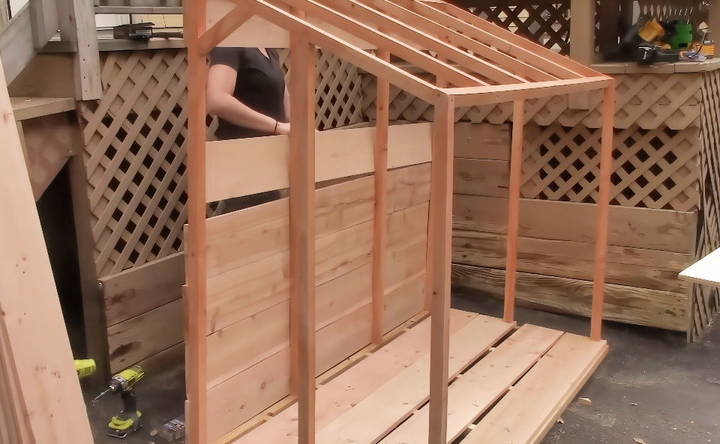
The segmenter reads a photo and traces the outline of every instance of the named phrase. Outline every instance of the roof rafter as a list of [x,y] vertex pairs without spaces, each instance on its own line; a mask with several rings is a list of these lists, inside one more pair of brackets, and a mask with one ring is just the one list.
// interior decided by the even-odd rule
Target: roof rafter
[[342,28],[369,42],[427,70],[433,74],[447,79],[453,84],[459,86],[468,86],[481,85],[485,83],[457,68],[441,61],[393,37],[387,35],[351,17],[312,0],[271,0],[272,4],[277,5],[283,3],[302,11],[307,15],[313,16]]
[[[499,83],[527,83],[525,79],[487,61],[476,57],[436,37],[414,28],[396,19],[379,12],[372,8],[354,0],[318,0],[327,6],[339,9],[347,14],[370,23],[405,39],[419,47],[437,52],[439,57],[454,62],[467,69],[477,73]],[[305,2],[314,0],[282,0],[290,3]]]
[[501,61],[520,75],[534,81],[556,80],[557,77],[525,62],[509,55],[427,18],[390,0],[355,0],[364,4],[372,6],[376,9],[399,20],[412,21],[414,25],[418,29],[431,34],[457,47],[464,48],[484,58]]

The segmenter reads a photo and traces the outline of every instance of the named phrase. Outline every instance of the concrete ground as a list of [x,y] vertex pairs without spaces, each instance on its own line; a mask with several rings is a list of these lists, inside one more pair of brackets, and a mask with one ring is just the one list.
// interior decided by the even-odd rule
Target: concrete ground
[[[714,328],[701,344],[687,344],[684,335],[660,330],[606,322],[604,334],[610,344],[610,354],[578,396],[592,399],[591,406],[574,401],[562,416],[563,422],[556,424],[543,442],[547,444],[575,444],[598,443],[661,444],[720,443],[720,328]],[[149,433],[165,421],[183,413],[184,375],[181,367],[159,374],[147,375],[138,390],[139,405],[146,415],[146,427],[125,441],[131,444],[163,443],[163,440],[153,440]],[[584,319],[519,308],[517,314],[519,323],[529,323],[587,335],[589,323]],[[88,408],[97,444],[123,442],[105,437],[103,431],[109,417],[120,404],[118,397],[105,399],[97,408]],[[502,309],[499,301],[488,299],[476,294],[457,293],[453,303],[455,308],[498,316]]]

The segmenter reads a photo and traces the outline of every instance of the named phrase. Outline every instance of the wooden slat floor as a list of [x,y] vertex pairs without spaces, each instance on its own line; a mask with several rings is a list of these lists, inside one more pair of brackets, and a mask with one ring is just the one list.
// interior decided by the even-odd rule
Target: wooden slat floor
[[[535,443],[541,440],[607,354],[608,347],[605,341],[595,342],[586,337],[528,324],[518,328],[497,318],[454,310],[451,316],[451,332],[448,405],[448,443]],[[425,319],[382,347],[325,381],[320,377],[317,394],[316,440],[318,444],[363,443],[414,444],[427,442],[429,375],[429,319]],[[261,424],[232,442],[241,443],[297,443],[297,405],[284,403],[282,411],[276,411],[262,419]]]

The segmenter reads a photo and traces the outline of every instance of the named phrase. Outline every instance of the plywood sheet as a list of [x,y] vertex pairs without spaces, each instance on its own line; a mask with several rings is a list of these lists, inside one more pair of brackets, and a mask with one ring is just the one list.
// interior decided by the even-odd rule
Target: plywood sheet
[[679,277],[681,278],[694,283],[716,286],[720,286],[720,248],[711,253],[681,272]]

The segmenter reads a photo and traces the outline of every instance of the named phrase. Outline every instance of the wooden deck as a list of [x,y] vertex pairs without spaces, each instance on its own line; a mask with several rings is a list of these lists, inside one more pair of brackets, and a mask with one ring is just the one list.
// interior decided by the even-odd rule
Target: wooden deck
[[[605,357],[608,347],[605,341],[593,341],[586,337],[528,324],[520,327],[493,317],[453,310],[451,314],[447,442],[481,443],[531,443],[540,441]],[[358,359],[331,378],[320,378],[317,390],[316,442],[329,444],[346,443],[368,443],[411,444],[428,442],[429,355],[430,319],[424,319],[412,328],[369,355]],[[261,421],[259,425],[231,443],[297,443],[297,405],[284,403],[282,411],[276,410]]]

